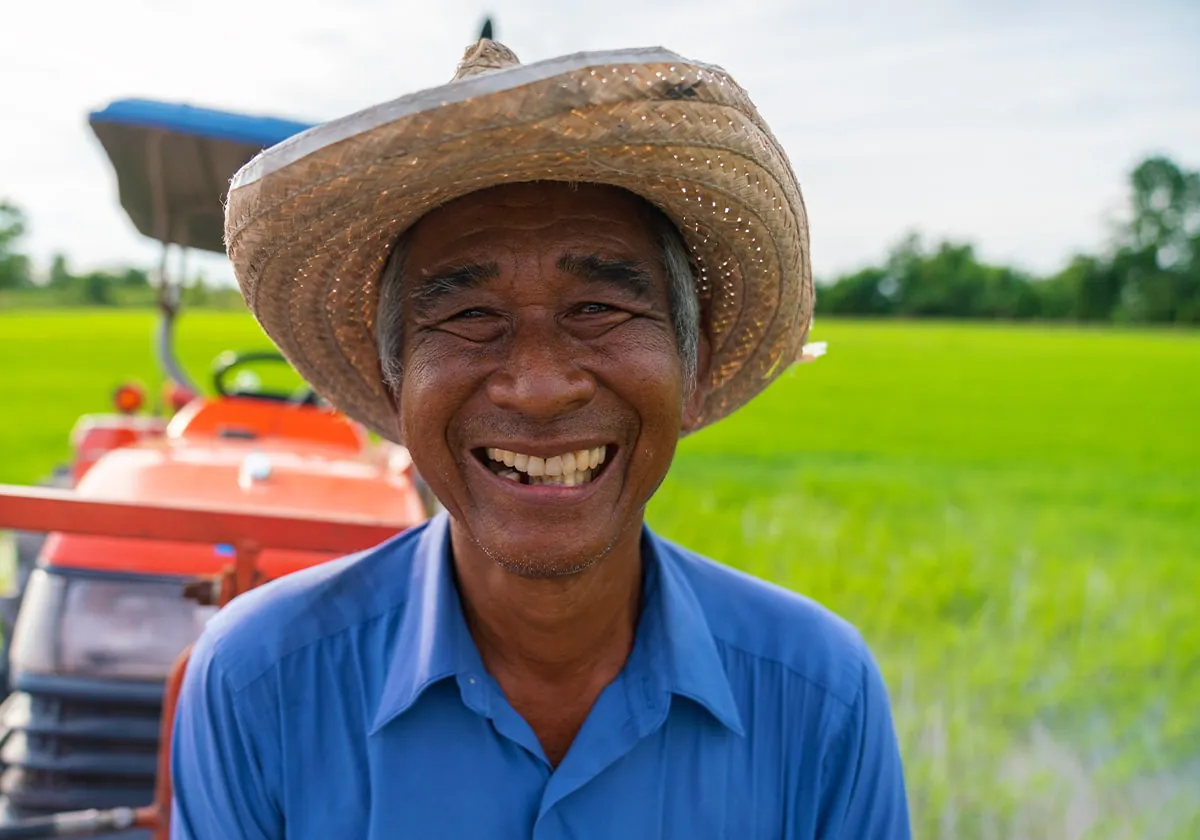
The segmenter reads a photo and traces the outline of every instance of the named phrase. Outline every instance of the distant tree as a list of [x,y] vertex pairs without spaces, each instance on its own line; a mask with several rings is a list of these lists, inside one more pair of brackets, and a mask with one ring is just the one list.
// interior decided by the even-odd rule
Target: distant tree
[[69,267],[67,257],[59,252],[53,256],[49,273],[48,288],[60,291],[62,300],[84,305],[112,305],[118,302],[118,290],[149,288],[148,272],[137,268],[128,268],[116,273],[99,270],[80,275],[73,274]]
[[21,288],[31,285],[30,269],[28,258],[17,250],[18,243],[26,231],[26,221],[23,213],[14,205],[6,201],[0,201],[0,290]]
[[69,269],[66,256],[60,253],[55,253],[52,259],[48,281],[48,287],[56,289],[66,289],[73,285],[74,279]]
[[885,269],[897,285],[897,313],[912,316],[968,316],[976,309],[976,300],[982,291],[983,271],[975,258],[972,246],[943,242],[932,255],[925,251],[918,237],[914,235],[905,239],[890,253]]
[[1177,311],[1176,322],[1200,325],[1200,232],[1190,237],[1188,245],[1191,255],[1190,262],[1186,269],[1189,287],[1191,291],[1190,297],[1181,303]]
[[841,278],[837,282],[818,290],[816,301],[818,314],[834,314],[880,316],[893,314],[895,306],[889,292],[894,293],[894,283],[884,269],[872,267]]
[[1133,170],[1130,177],[1132,214],[1127,230],[1127,245],[1136,250],[1154,249],[1159,261],[1165,265],[1174,265],[1187,260],[1192,246],[1192,238],[1200,233],[1200,173],[1183,171],[1176,163],[1165,157],[1150,157]]
[[1195,323],[1200,321],[1200,173],[1186,171],[1166,157],[1149,157],[1136,167],[1130,175],[1130,218],[1116,245],[1111,268],[1122,284],[1120,307],[1116,314],[1123,320],[1168,323],[1172,322]]
[[114,278],[106,272],[96,271],[78,278],[79,293],[83,304],[105,306],[114,304],[113,293]]
[[906,237],[891,250],[883,269],[870,268],[841,279],[832,289],[835,306],[845,312],[856,306],[859,315],[894,313],[918,317],[999,318],[1014,319],[1036,317],[1039,313],[1040,300],[1028,277],[1012,268],[985,264],[978,258],[971,244],[942,242],[932,251],[925,250],[919,237],[914,234]]
[[1042,315],[1042,299],[1032,278],[1014,269],[1007,267],[985,266],[983,288],[976,301],[976,306],[972,314],[977,317],[984,317],[1014,320],[1029,319]]
[[1030,286],[1037,298],[1037,318],[1056,320],[1074,319],[1077,300],[1076,284],[1079,270],[1077,263],[1095,258],[1077,254],[1067,268],[1058,274],[1046,279],[1033,281]]
[[142,269],[132,268],[128,268],[118,279],[119,285],[125,288],[149,288],[150,285],[148,272]]
[[21,210],[7,201],[0,200],[0,253],[11,253],[16,243],[26,233],[26,220]]
[[1047,282],[1048,286],[1043,291],[1043,312],[1046,317],[1062,317],[1084,322],[1107,321],[1111,320],[1122,300],[1125,276],[1115,269],[1110,259],[1089,255],[1076,255],[1064,270]]

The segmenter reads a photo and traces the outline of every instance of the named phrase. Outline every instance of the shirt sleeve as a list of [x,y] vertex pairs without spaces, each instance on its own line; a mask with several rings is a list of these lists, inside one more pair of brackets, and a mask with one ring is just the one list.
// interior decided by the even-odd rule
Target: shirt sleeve
[[268,766],[278,767],[277,750],[271,751],[263,745],[272,733],[270,703],[250,703],[244,693],[233,690],[212,641],[202,636],[191,655],[178,699],[172,737],[171,767],[173,790],[171,814],[171,840],[285,840],[282,817],[270,794]]
[[821,815],[817,835],[820,840],[911,840],[911,830],[904,774],[887,691],[877,664],[869,652],[865,652],[856,702],[850,707],[843,726],[830,745],[824,763]]

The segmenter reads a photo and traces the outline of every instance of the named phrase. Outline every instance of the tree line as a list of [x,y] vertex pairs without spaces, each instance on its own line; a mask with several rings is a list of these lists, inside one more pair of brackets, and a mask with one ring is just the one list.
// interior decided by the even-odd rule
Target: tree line
[[[13,306],[153,306],[158,299],[158,291],[146,269],[135,267],[77,272],[71,269],[67,257],[60,253],[54,255],[45,276],[35,276],[30,258],[19,247],[29,225],[23,211],[12,203],[0,200],[0,309]],[[241,296],[237,289],[208,284],[200,274],[186,279],[181,294],[182,305],[190,307],[237,308],[243,305]]]
[[[27,230],[27,221],[23,212],[11,202],[0,201],[0,308],[10,305],[41,306],[150,306],[157,300],[157,289],[152,285],[150,273],[142,268],[128,267],[115,270],[95,270],[78,273],[72,271],[65,255],[55,253],[45,277],[35,277],[29,257],[20,250],[19,245]],[[227,308],[236,307],[242,300],[237,290],[209,285],[201,275],[186,281],[182,294],[183,305]]]
[[1200,173],[1184,169],[1165,156],[1146,157],[1130,174],[1127,217],[1117,230],[1104,254],[1076,254],[1058,274],[1040,278],[1008,266],[986,264],[978,258],[972,244],[943,241],[929,248],[914,234],[894,247],[882,264],[841,276],[817,289],[817,313],[831,315],[1064,320],[1092,322],[1200,324]]
[[[1200,172],[1186,170],[1167,157],[1149,156],[1129,174],[1127,216],[1102,254],[1076,254],[1058,274],[1041,278],[1008,266],[987,264],[979,259],[972,244],[943,241],[928,247],[917,234],[909,236],[892,249],[882,265],[867,267],[821,284],[817,296],[817,314],[880,317],[1067,320],[1085,322],[1200,324]],[[19,207],[0,201],[0,307],[7,301],[39,305],[149,305],[156,298],[147,272],[137,268],[74,274],[63,255],[56,255],[45,278],[34,279],[29,258],[19,249],[28,224]],[[184,290],[184,305],[236,307],[241,301],[236,289],[214,288],[195,277]]]

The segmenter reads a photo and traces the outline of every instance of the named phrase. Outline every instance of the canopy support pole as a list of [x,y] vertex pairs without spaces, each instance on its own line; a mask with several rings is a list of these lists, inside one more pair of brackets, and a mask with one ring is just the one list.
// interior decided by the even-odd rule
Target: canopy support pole
[[181,295],[179,283],[171,283],[168,270],[168,254],[173,232],[173,226],[164,178],[165,163],[163,147],[166,135],[159,131],[154,131],[147,136],[150,147],[146,151],[149,164],[150,185],[155,205],[155,216],[157,220],[156,238],[163,244],[158,275],[158,302],[160,317],[156,338],[156,349],[160,364],[167,376],[179,386],[195,394],[200,392],[178,362],[174,350],[174,324],[180,307]]

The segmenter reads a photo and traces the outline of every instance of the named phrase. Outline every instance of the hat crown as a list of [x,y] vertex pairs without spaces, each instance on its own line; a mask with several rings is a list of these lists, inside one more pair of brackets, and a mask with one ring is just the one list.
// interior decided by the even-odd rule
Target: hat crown
[[463,78],[509,67],[519,65],[520,61],[513,51],[499,42],[486,38],[482,38],[474,44],[468,47],[460,61],[453,79],[457,80]]

